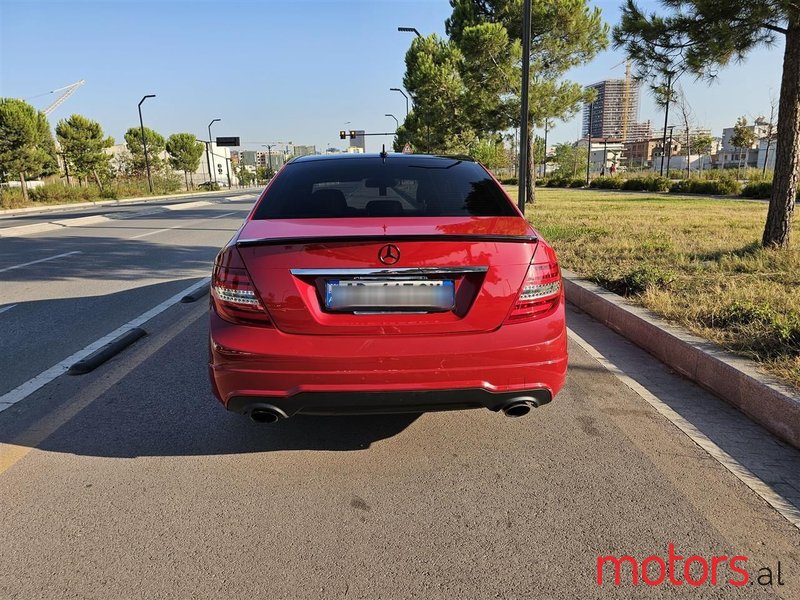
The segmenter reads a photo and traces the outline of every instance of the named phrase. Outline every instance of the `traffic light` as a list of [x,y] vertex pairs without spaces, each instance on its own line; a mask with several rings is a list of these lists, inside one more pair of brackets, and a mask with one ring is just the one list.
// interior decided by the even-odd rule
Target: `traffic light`
[[340,139],[344,140],[347,136],[347,132],[343,130],[340,130],[339,135]]
[[350,130],[350,138],[355,140],[357,132],[354,130]]

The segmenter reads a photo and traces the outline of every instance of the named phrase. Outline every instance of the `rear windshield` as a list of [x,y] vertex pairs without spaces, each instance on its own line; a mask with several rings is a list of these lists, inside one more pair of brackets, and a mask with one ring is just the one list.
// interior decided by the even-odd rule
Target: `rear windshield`
[[386,160],[365,158],[304,161],[288,164],[275,180],[255,212],[254,219],[277,219],[428,216],[513,216],[517,214],[503,192],[482,167],[474,162],[452,159],[421,159],[393,158],[389,156]]

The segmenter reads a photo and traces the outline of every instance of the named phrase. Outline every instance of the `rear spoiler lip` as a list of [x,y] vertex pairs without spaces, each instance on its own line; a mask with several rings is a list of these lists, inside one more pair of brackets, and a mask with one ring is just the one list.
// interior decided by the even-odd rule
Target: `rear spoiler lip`
[[340,236],[300,237],[241,239],[235,241],[236,247],[245,247],[275,245],[313,244],[361,242],[381,242],[390,243],[398,241],[435,241],[442,242],[465,241],[513,243],[534,243],[540,241],[536,235],[503,235],[481,234],[399,234],[397,235],[358,235]]

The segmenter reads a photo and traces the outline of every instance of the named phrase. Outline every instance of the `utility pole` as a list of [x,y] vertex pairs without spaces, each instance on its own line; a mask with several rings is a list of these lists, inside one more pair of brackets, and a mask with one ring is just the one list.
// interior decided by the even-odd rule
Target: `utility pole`
[[547,173],[546,171],[547,161],[547,142],[548,136],[549,118],[546,118],[544,128],[544,152],[542,164],[542,177],[546,177]]
[[531,0],[523,0],[523,21],[522,42],[523,46],[522,82],[521,92],[522,96],[520,126],[520,156],[518,200],[518,207],[524,216],[526,199],[527,199],[528,154],[530,150],[530,138],[528,129],[529,117],[529,84],[531,33]]
[[[670,174],[670,168],[671,156],[673,141],[673,131],[676,126],[669,126],[669,149],[668,147],[669,154],[667,162],[667,173],[666,175],[669,180]],[[688,162],[688,156],[687,159]]]
[[588,137],[587,167],[586,168],[586,182],[588,187],[590,181],[591,154],[592,146],[592,132],[593,110],[593,106],[594,102],[592,102],[589,107],[589,122],[587,131]]
[[209,135],[208,155],[207,153],[209,165],[210,179],[213,175],[213,181],[216,185],[217,182],[216,171],[214,168],[212,176],[212,170],[211,153],[212,143],[211,126],[216,122],[222,121],[219,117],[211,121],[208,126],[208,137]]
[[144,101],[148,98],[153,98],[157,96],[151,94],[149,95],[145,95],[138,104],[138,108],[140,123],[141,138],[143,146],[143,150],[147,176],[149,192],[153,194],[153,187],[147,150],[146,141],[142,117],[141,106]]
[[664,159],[666,151],[668,121],[669,113],[669,109],[671,94],[672,72],[669,72],[667,82],[667,91],[665,111],[665,117],[663,134],[661,163],[660,174],[662,177],[664,174]]

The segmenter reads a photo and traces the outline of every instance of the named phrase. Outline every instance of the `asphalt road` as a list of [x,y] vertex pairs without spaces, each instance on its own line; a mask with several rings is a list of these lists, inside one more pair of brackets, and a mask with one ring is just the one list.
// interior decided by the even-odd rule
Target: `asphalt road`
[[[0,598],[566,598],[800,598],[800,531],[789,520],[800,484],[800,454],[576,311],[569,312],[571,363],[567,386],[554,402],[518,420],[481,410],[406,416],[298,418],[263,427],[225,411],[212,399],[206,377],[206,302],[190,304],[174,304],[143,325],[149,335],[89,375],[58,377],[0,413]],[[16,306],[0,314],[3,390],[10,390],[206,275],[215,252],[237,226],[253,199],[243,198],[202,207],[2,240],[0,268],[74,251],[79,253],[0,273],[2,306]],[[597,585],[597,556],[668,557],[669,543],[684,557],[745,556],[750,581],[740,589],[726,582],[740,577],[721,565],[719,585],[633,585],[626,566],[620,590],[613,585],[613,569],[606,568],[604,585]],[[758,585],[761,567],[770,567],[772,585]],[[688,576],[703,577],[697,560]]]

